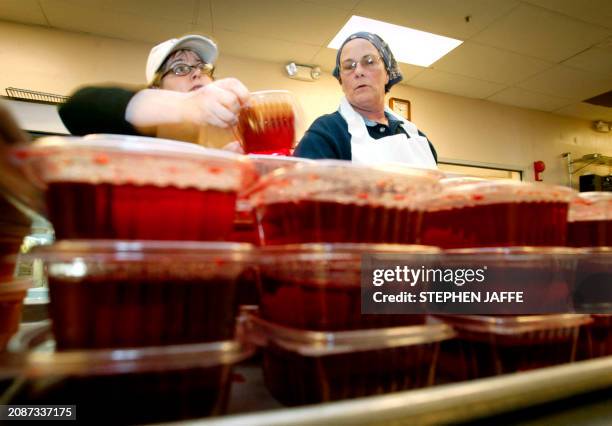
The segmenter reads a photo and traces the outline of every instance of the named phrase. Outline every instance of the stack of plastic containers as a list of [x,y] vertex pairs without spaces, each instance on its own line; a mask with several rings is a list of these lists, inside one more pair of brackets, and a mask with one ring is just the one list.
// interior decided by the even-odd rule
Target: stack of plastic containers
[[266,385],[274,397],[284,404],[295,405],[377,394],[426,386],[432,384],[440,342],[454,336],[451,328],[441,323],[427,324],[424,315],[361,315],[361,255],[366,254],[400,254],[406,261],[437,253],[437,249],[422,246],[331,243],[277,246],[263,249],[260,256],[261,285],[259,314],[251,314],[246,321],[249,334],[263,347],[263,372]]
[[508,292],[519,289],[524,291],[525,301],[519,308],[525,313],[546,313],[546,315],[517,315],[517,305],[507,304],[491,308],[484,303],[476,304],[474,310],[488,315],[443,315],[442,319],[454,327],[458,335],[456,339],[443,345],[440,360],[440,381],[469,379],[512,372],[574,361],[580,327],[590,322],[589,316],[566,314],[572,307],[576,268],[581,251],[564,247],[566,243],[568,207],[576,192],[566,187],[511,181],[442,181],[443,190],[428,201],[423,221],[422,242],[446,249],[441,258],[441,264],[448,268],[486,268],[486,281],[482,284],[485,291]]
[[0,313],[0,352],[4,351],[6,344],[12,335],[17,331],[21,317],[23,302],[27,289],[32,284],[28,281],[15,280],[14,275],[16,255],[19,253],[24,237],[30,233],[30,219],[10,200],[10,196],[0,191]]
[[582,311],[592,313],[593,322],[585,327],[580,340],[579,357],[588,358],[612,355],[612,297],[612,269],[611,265],[612,251],[612,194],[603,192],[586,192],[579,195],[570,206],[568,229],[568,245],[584,247],[585,255],[579,260],[574,301],[576,308]]
[[[242,271],[253,264],[253,248],[250,244],[225,243],[232,230],[237,195],[254,173],[243,156],[173,141],[108,135],[82,138],[44,138],[17,152],[32,179],[45,189],[49,216],[60,242],[37,250],[32,255],[44,259],[49,282],[51,316],[56,349],[42,360],[31,354],[27,355],[23,373],[26,384],[14,400],[32,403],[77,403],[80,419],[98,419],[99,407],[117,387],[124,389],[113,395],[116,413],[132,413],[129,422],[172,420],[218,413],[224,410],[230,383],[231,365],[251,354],[251,348],[234,339],[237,288]],[[143,405],[141,411],[134,408],[135,401]],[[96,396],[104,399],[93,403]]]
[[258,313],[248,313],[244,321],[246,332],[262,347],[264,380],[272,395],[284,404],[295,405],[384,393],[432,385],[440,342],[453,336],[452,328],[442,323],[427,324],[425,315],[369,315],[361,313],[361,257],[366,254],[400,254],[406,261],[439,253],[436,247],[378,243],[415,243],[420,225],[422,199],[438,189],[439,173],[398,167],[372,168],[336,161],[321,161],[314,164],[301,164],[289,169],[278,170],[262,179],[249,196],[255,208],[264,246],[260,250],[260,305]]
[[612,246],[612,193],[608,192],[587,192],[579,194],[571,203],[568,216],[568,245],[578,247]]
[[580,259],[578,263],[574,301],[576,309],[588,313],[592,313],[593,322],[585,327],[580,337],[579,358],[588,358],[612,355],[612,296],[612,193],[606,192],[585,192],[579,194],[571,203],[568,216],[568,246],[583,247],[585,254]]

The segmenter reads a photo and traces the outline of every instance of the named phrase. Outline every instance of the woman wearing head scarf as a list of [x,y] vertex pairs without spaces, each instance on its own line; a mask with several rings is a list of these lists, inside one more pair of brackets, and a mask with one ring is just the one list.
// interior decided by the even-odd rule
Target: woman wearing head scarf
[[238,79],[230,78],[213,81],[214,65],[218,55],[217,45],[208,38],[198,35],[189,35],[178,39],[171,39],[157,45],[151,49],[146,66],[147,88],[139,91],[115,87],[86,87],[79,90],[59,109],[60,117],[72,134],[81,135],[92,133],[113,133],[143,135],[156,135],[158,126],[188,123],[195,125],[209,125],[224,128],[236,125],[241,105],[247,102],[249,94],[248,90]]
[[423,133],[418,130],[414,124],[385,107],[385,95],[393,85],[403,79],[393,55],[388,46],[378,35],[366,32],[358,32],[348,37],[338,51],[335,68],[333,73],[340,83],[345,96],[341,100],[338,111],[318,118],[307,131],[295,151],[294,156],[316,159],[339,159],[368,164],[391,162],[401,162],[414,167],[436,168],[437,156],[435,149]]

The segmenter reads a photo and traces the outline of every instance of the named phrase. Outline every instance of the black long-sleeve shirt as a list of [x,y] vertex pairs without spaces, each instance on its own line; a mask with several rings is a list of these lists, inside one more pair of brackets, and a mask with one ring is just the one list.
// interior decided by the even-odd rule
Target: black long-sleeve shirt
[[137,91],[133,90],[115,87],[85,87],[76,91],[67,101],[58,108],[59,115],[67,129],[74,135],[83,135],[95,133],[107,133],[136,135],[141,134],[130,123],[125,120],[125,115],[128,104]]

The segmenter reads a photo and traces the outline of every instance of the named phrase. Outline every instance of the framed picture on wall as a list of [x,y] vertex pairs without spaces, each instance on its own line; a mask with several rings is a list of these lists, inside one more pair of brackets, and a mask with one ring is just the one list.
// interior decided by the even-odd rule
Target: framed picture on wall
[[410,101],[393,97],[389,99],[389,105],[390,109],[404,118],[408,120],[411,118]]

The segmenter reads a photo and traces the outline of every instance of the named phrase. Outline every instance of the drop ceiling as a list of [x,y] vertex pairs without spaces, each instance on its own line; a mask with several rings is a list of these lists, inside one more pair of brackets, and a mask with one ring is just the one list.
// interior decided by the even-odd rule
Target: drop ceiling
[[612,90],[612,0],[236,0],[0,0],[0,20],[16,22],[128,40],[154,43],[180,34],[195,32],[211,35],[219,44],[223,54],[281,63],[290,61],[318,65],[328,72],[334,67],[335,51],[325,47],[351,15],[360,15],[464,40],[463,44],[428,68],[401,64],[406,85],[462,96],[591,120],[612,120],[612,108],[582,102]]

